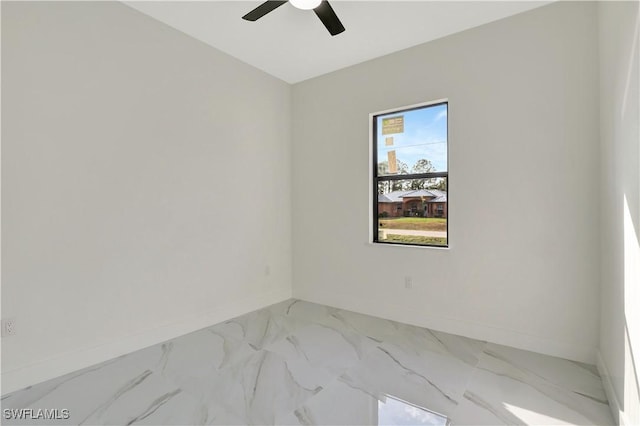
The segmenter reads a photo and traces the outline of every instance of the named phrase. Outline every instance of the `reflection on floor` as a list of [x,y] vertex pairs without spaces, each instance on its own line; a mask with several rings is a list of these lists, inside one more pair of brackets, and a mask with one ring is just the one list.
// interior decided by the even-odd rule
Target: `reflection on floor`
[[[175,339],[2,397],[4,424],[342,424],[365,425],[388,424],[415,424],[444,425],[446,420],[434,412],[446,416],[451,424],[551,424],[604,425],[613,423],[600,378],[593,366],[514,349],[297,300],[290,300]],[[58,417],[67,417],[62,410],[68,410],[69,419],[47,420],[39,409],[58,409]],[[6,409],[17,409],[12,414],[42,418],[38,420],[6,420]]]
[[443,426],[449,425],[448,419],[444,416],[430,411],[422,407],[418,407],[412,404],[402,401],[391,396],[387,396],[387,398],[379,398],[377,403],[378,407],[377,414],[377,421],[373,424],[384,425],[420,425]]

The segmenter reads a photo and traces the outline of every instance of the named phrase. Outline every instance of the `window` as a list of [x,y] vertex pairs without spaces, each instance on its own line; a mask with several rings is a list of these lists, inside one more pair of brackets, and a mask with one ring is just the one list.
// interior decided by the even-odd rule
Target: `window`
[[387,111],[371,115],[372,135],[372,144],[373,204],[372,208],[373,228],[373,242],[392,244],[448,247],[448,104],[445,100],[391,111]]

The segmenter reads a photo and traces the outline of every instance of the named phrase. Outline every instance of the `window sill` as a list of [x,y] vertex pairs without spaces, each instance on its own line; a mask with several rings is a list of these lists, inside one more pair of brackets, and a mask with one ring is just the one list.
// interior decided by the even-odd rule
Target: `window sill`
[[426,245],[398,244],[400,243],[388,243],[369,241],[367,245],[374,246],[388,246],[392,247],[413,248],[429,249],[442,250],[447,250],[452,249],[450,245],[446,246]]

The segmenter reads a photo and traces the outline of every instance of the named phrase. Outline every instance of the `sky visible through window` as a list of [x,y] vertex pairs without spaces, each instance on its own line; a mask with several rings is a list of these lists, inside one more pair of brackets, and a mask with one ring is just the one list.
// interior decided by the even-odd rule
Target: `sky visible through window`
[[[398,162],[402,162],[408,166],[408,172],[412,173],[412,168],[418,160],[425,159],[429,160],[436,172],[447,171],[447,104],[442,104],[408,111],[377,116],[377,139],[378,163],[388,161],[388,151],[394,151]],[[391,134],[383,134],[383,119],[397,116],[404,116],[404,132]],[[390,136],[393,140],[389,141]]]

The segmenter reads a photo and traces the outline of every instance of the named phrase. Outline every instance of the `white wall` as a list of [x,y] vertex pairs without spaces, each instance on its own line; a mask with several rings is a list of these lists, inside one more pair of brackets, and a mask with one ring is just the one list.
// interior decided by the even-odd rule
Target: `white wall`
[[[541,8],[294,85],[293,94],[293,231],[294,296],[309,300],[572,359],[594,362],[598,336],[599,254],[599,190],[597,20],[595,3],[562,2]],[[450,250],[369,245],[369,164],[368,113],[443,98],[449,98],[450,195]],[[407,274],[414,278],[414,289],[405,291],[402,278]]]
[[18,334],[2,340],[2,379],[3,393],[157,342],[287,298],[291,296],[290,86],[117,2],[2,2],[2,197],[3,235],[2,316],[17,319]]
[[638,369],[640,365],[640,170],[640,33],[640,11],[638,2],[601,2],[598,7],[599,19],[599,29],[601,121],[602,206],[601,217],[602,249],[600,353],[599,366],[604,376],[611,408],[622,424],[640,424],[640,393],[638,387]]

